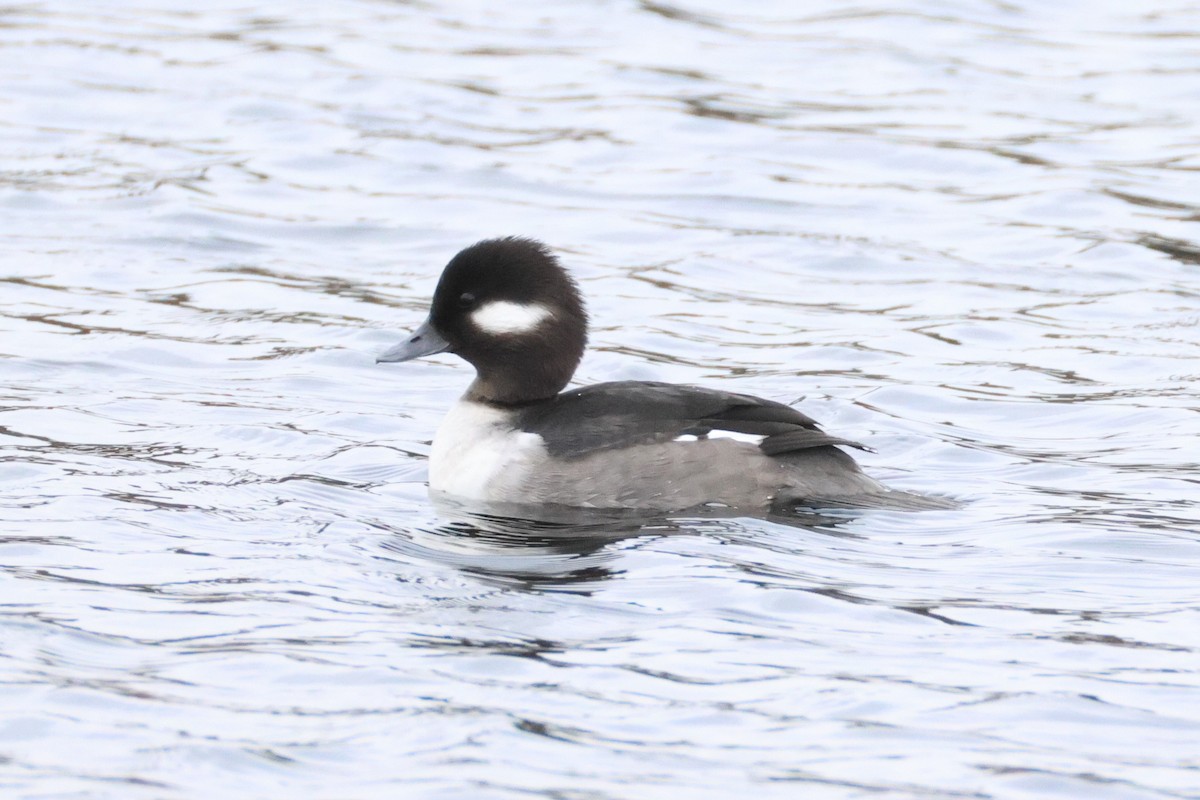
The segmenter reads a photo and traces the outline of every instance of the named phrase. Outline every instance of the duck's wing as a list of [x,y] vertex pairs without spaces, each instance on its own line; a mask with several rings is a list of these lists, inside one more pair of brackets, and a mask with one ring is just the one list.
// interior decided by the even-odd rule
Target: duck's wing
[[824,433],[812,418],[784,404],[752,396],[676,384],[629,381],[597,384],[561,394],[552,400],[519,411],[519,427],[542,438],[551,455],[564,458],[580,457],[593,452],[636,445],[666,442],[689,436],[704,437],[716,431],[760,437],[759,447],[769,456],[820,447],[845,446],[868,450],[864,445]]

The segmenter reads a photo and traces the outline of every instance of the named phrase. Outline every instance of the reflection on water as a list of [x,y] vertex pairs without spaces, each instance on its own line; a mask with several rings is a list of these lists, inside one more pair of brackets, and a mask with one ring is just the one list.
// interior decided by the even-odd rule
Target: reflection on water
[[[501,508],[489,513],[470,512],[443,498],[434,504],[445,522],[425,528],[393,528],[377,522],[379,529],[390,533],[380,547],[405,559],[419,558],[448,565],[476,578],[503,586],[533,591],[572,588],[586,593],[591,585],[612,577],[617,553],[607,546],[632,538],[669,533],[668,523],[632,516],[563,508],[560,519],[553,521],[500,515]],[[519,509],[502,509],[511,514]]]
[[[380,521],[368,523],[389,534],[379,547],[407,558],[419,558],[451,566],[480,579],[499,581],[500,585],[532,591],[571,589],[586,593],[590,586],[622,572],[609,566],[619,560],[619,551],[612,546],[635,539],[645,541],[664,536],[686,535],[714,537],[726,531],[738,531],[744,522],[731,513],[715,509],[703,516],[670,517],[645,515],[633,510],[572,508],[493,503],[486,506],[469,506],[445,496],[433,496],[433,505],[444,522],[431,527],[391,527]],[[837,530],[861,512],[830,510],[769,515],[773,524],[838,536],[859,536]]]
[[[8,256],[0,270],[0,695],[0,756],[6,797],[334,797],[793,797],[1184,798],[1200,794],[1195,755],[1200,556],[1196,440],[1200,314],[1196,19],[1194,3],[755,4],[347,3],[267,7],[141,2],[0,7],[4,158],[0,166],[0,227]],[[471,241],[504,233],[537,236],[558,248],[588,295],[595,328],[579,380],[650,379],[704,384],[798,404],[832,432],[872,445],[863,467],[890,486],[965,502],[939,511],[819,510],[782,518],[560,519],[536,526],[434,506],[424,489],[429,438],[470,375],[451,357],[377,370],[372,356],[419,320],[445,260]]]

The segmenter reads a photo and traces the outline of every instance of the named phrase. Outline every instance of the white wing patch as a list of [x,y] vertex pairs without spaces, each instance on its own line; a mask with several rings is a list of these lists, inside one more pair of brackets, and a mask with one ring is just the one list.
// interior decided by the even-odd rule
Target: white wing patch
[[486,333],[495,335],[529,333],[535,330],[546,320],[552,316],[551,310],[542,304],[525,304],[506,301],[494,301],[484,305],[471,314],[470,318],[475,327]]
[[673,441],[680,442],[686,442],[697,441],[701,439],[728,439],[758,445],[765,437],[760,434],[754,434],[742,433],[715,429],[710,431],[707,435],[701,437],[691,434],[686,434],[676,437]]

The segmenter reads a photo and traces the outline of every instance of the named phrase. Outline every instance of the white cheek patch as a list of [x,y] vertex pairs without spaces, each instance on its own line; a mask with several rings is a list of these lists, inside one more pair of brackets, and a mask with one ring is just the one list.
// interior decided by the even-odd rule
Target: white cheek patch
[[495,335],[528,333],[537,329],[541,324],[552,316],[550,309],[540,304],[524,304],[505,301],[493,301],[484,305],[470,315],[470,319],[475,327],[486,333]]

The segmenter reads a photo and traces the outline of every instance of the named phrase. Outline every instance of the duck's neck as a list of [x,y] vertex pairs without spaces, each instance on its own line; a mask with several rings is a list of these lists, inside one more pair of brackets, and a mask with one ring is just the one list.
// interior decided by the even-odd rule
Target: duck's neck
[[522,406],[551,399],[557,395],[568,383],[574,370],[563,375],[551,375],[539,370],[518,370],[494,369],[487,372],[479,372],[464,396],[469,400],[495,406],[508,407]]
[[584,334],[561,324],[544,328],[538,336],[510,345],[500,345],[484,350],[460,354],[476,368],[476,378],[468,390],[466,398],[499,406],[518,406],[544,401],[555,397],[570,381],[583,355],[586,339]]

